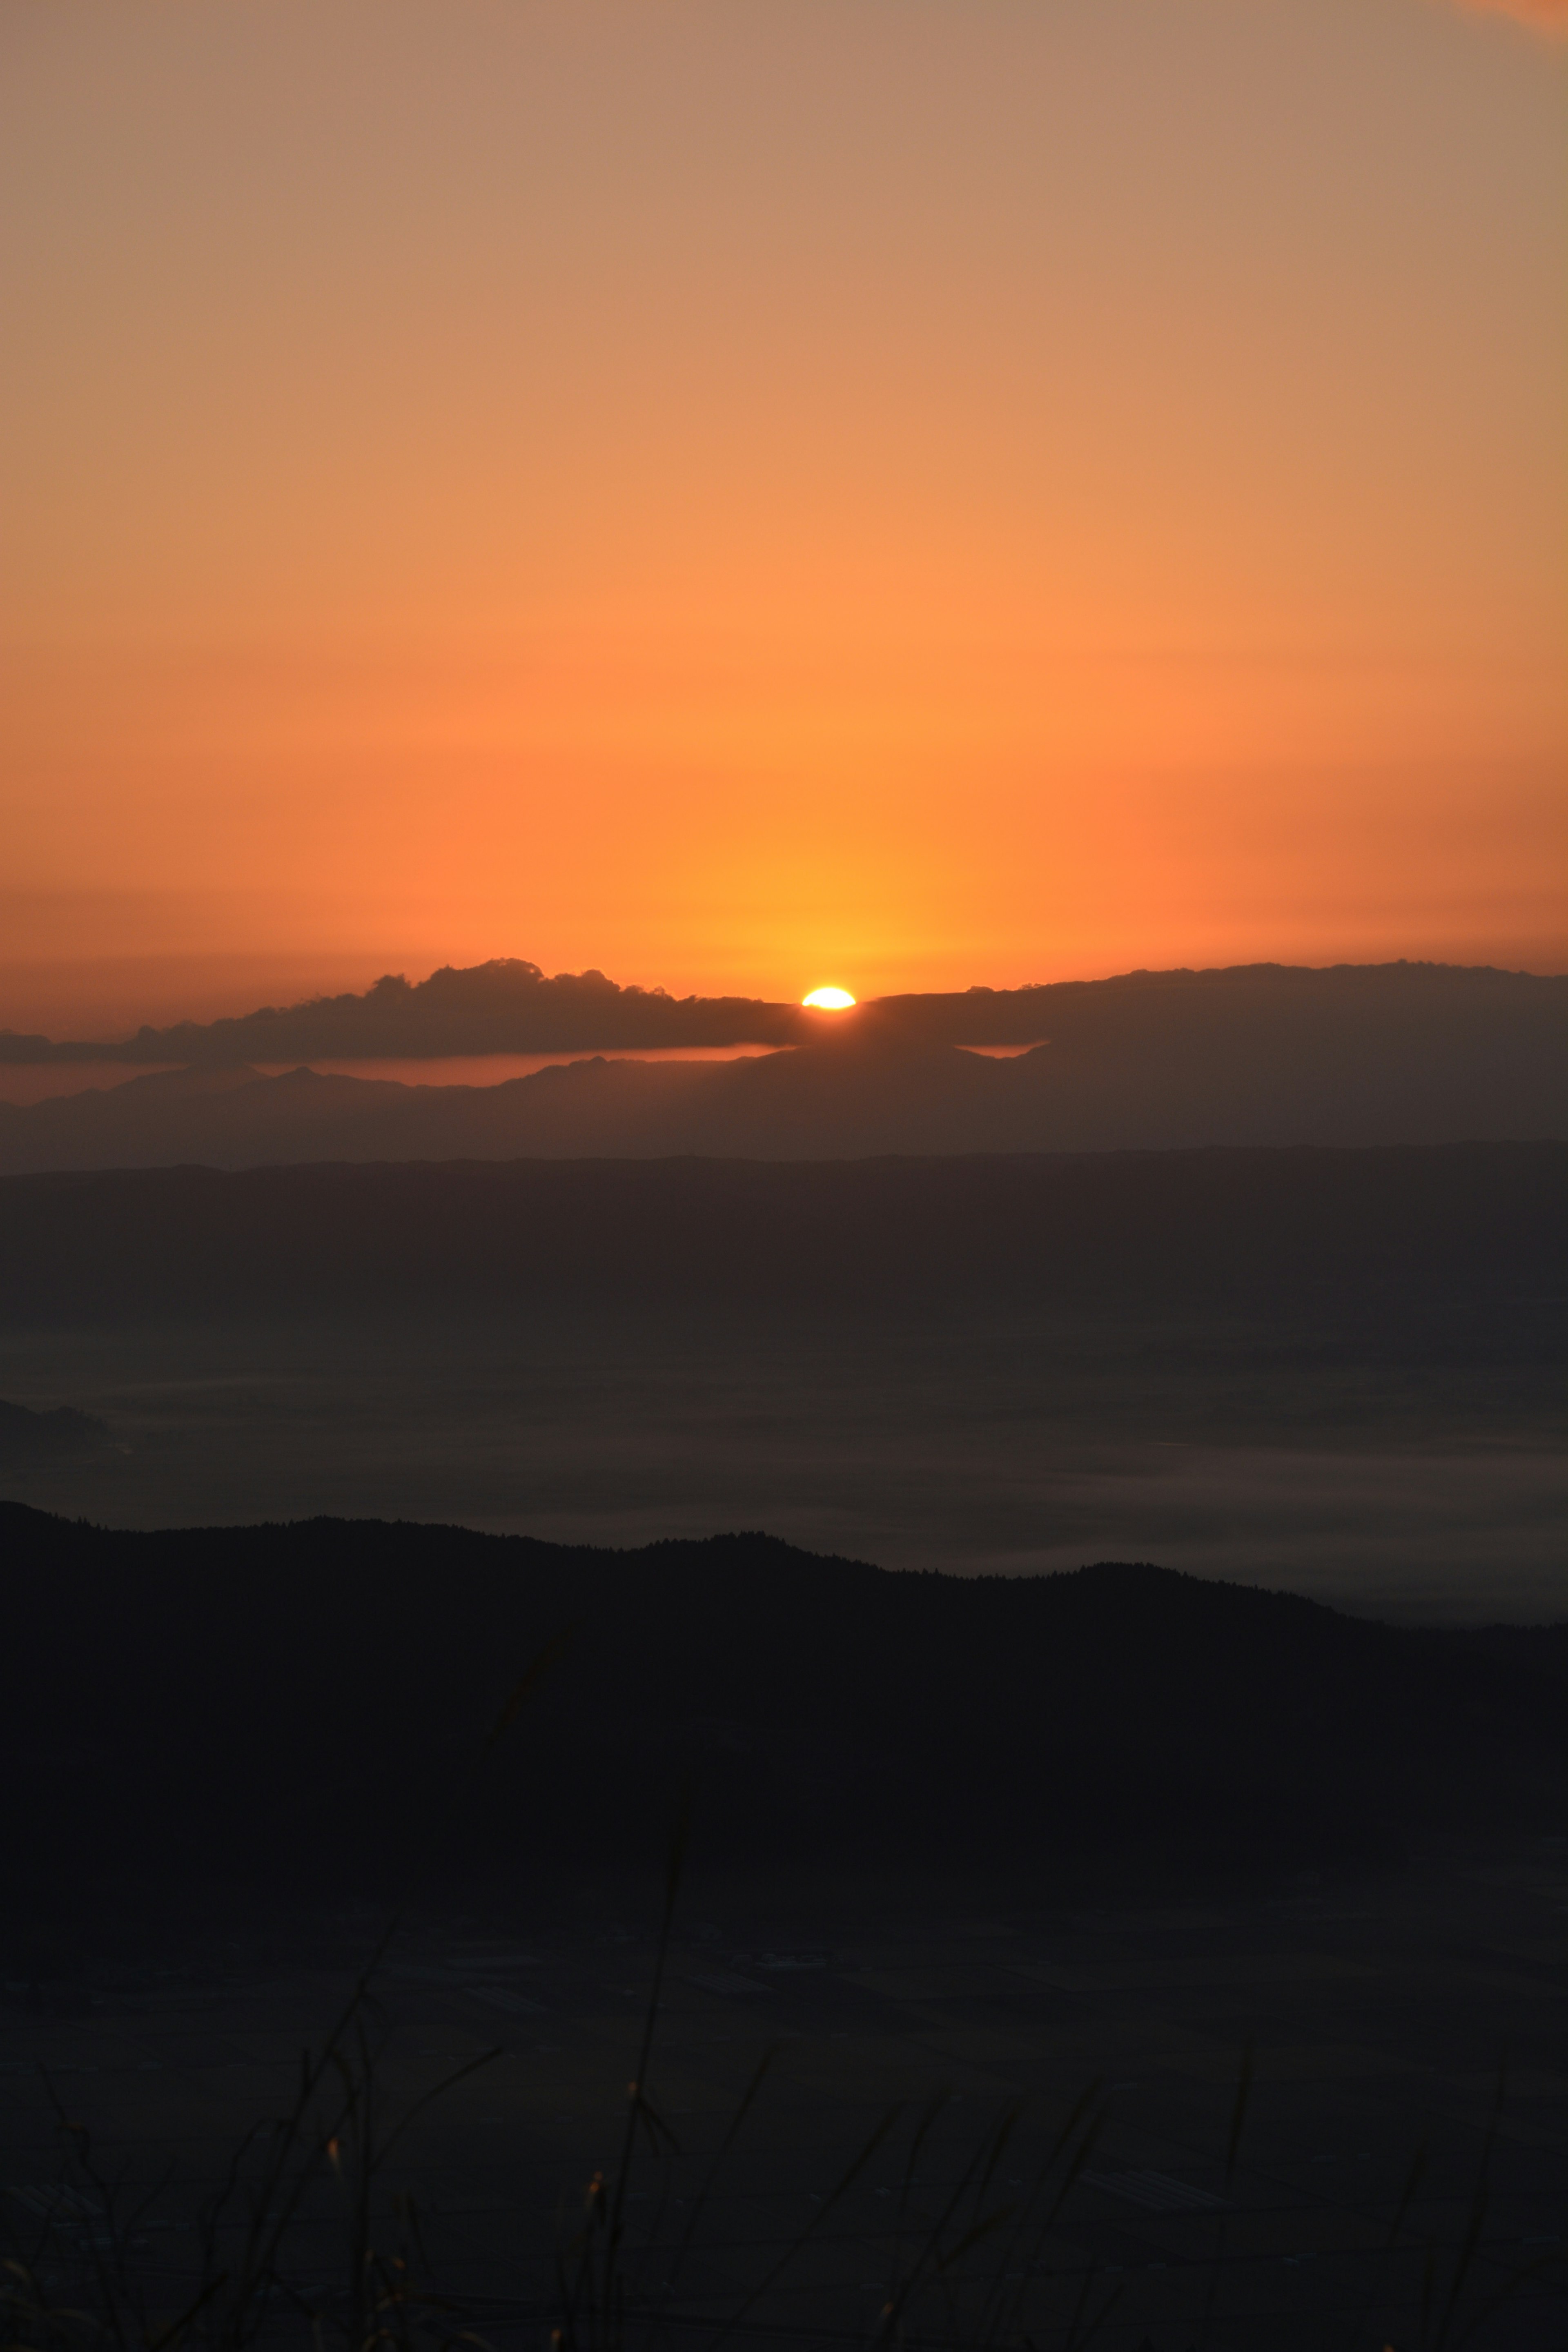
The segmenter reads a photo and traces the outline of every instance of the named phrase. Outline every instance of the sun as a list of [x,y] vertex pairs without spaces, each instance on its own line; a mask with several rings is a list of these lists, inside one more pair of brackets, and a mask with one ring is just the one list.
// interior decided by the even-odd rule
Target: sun
[[813,990],[803,998],[803,1006],[812,1009],[839,1011],[853,1007],[857,1001],[847,990],[835,986],[824,986]]

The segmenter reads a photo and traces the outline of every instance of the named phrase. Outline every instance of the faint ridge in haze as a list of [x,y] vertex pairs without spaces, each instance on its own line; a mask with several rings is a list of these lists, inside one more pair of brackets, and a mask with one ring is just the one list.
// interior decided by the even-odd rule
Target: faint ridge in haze
[[108,1425],[97,1417],[66,1405],[41,1411],[0,1399],[0,1464],[9,1467],[69,1459],[103,1451],[110,1442]]
[[558,1299],[612,1307],[675,1300],[745,1307],[818,1303],[920,1307],[968,1300],[1021,1309],[1192,1313],[1198,1307],[1276,1315],[1290,1305],[1362,1312],[1402,1299],[1470,1319],[1478,1307],[1521,1339],[1568,1282],[1568,1145],[1542,1143],[1355,1151],[1221,1151],[772,1163],[700,1160],[305,1166],[226,1171],[194,1167],[20,1177],[0,1181],[0,1323],[18,1329],[68,1321],[385,1305],[450,1308]]

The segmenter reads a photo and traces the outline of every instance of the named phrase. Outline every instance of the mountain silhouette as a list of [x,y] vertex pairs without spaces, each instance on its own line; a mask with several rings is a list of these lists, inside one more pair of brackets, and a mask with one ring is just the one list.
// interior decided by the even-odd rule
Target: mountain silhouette
[[66,1043],[0,1031],[0,1061],[234,1064],[549,1052],[597,1052],[799,1044],[846,1033],[934,1046],[1020,1046],[1049,1041],[1065,1055],[1088,1055],[1097,1066],[1188,1053],[1203,1038],[1211,1051],[1253,1058],[1264,1035],[1289,1058],[1310,1064],[1378,1031],[1385,1055],[1401,1037],[1409,1052],[1436,1024],[1463,1063],[1479,1035],[1498,1030],[1522,1040],[1534,1022],[1554,1023],[1561,1042],[1568,980],[1493,970],[1411,963],[1314,969],[1264,965],[1205,971],[1138,971],[1100,981],[884,997],[827,1017],[793,1004],[735,997],[674,999],[661,990],[620,985],[596,971],[549,977],[523,960],[503,959],[463,970],[444,967],[418,984],[388,974],[368,991],[202,1023],[142,1027],[126,1040]]
[[[91,1870],[372,1884],[437,1823],[447,1865],[580,1860],[658,1852],[684,1782],[692,1783],[700,1834],[711,1859],[1003,1860],[1026,1867],[1108,1853],[1243,1868],[1390,1855],[1430,1835],[1558,1825],[1568,1788],[1561,1633],[1521,1633],[1500,1650],[1483,1634],[1394,1630],[1295,1597],[1123,1564],[1031,1580],[893,1574],[746,1533],[617,1553],[415,1525],[345,1521],[119,1534],[0,1504],[0,1580],[18,1675],[0,1735],[9,1785],[37,1792],[7,1839],[11,1885]],[[559,1641],[561,1653],[489,1771],[477,1774],[487,1738],[524,1670]]]
[[[710,1156],[795,1159],[907,1154],[1174,1149],[1201,1146],[1425,1144],[1568,1137],[1568,981],[1398,965],[1365,971],[1147,976],[991,998],[992,1013],[966,1014],[970,999],[889,999],[813,1027],[806,1043],[759,1057],[721,1063],[583,1059],[489,1087],[405,1086],[390,1080],[322,1076],[304,1067],[269,1078],[245,1063],[207,1061],[26,1107],[0,1105],[0,1172],[200,1161],[226,1168],[318,1160]],[[993,1059],[932,1034],[945,1025],[996,1030],[1026,999],[1051,1021],[1050,1037],[1009,1059]]]

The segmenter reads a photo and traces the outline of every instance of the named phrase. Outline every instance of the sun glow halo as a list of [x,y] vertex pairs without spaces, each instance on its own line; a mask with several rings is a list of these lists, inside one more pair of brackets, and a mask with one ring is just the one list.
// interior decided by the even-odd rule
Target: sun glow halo
[[818,1010],[840,1011],[853,1007],[857,1001],[848,992],[835,986],[824,986],[813,990],[803,998],[803,1007]]

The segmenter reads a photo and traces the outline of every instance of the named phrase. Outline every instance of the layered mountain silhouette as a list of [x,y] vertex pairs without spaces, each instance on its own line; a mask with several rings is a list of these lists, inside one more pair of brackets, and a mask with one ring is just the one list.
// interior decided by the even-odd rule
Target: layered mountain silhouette
[[[0,1504],[0,1603],[19,1660],[0,1737],[7,1784],[37,1792],[10,1826],[8,1883],[119,1869],[149,1880],[257,1875],[273,1891],[301,1878],[343,1886],[405,1876],[432,1850],[443,1867],[657,1854],[689,1784],[703,1856],[752,1865],[783,1858],[1004,1862],[1027,1866],[1116,1853],[1232,1865],[1386,1855],[1436,1832],[1560,1827],[1568,1788],[1563,1633],[1430,1633],[1358,1621],[1296,1597],[1124,1564],[1032,1580],[893,1574],[746,1533],[616,1553],[416,1525],[346,1521],[120,1534]],[[548,1656],[550,1668],[486,1764],[486,1744],[529,1668]]]
[[[719,1063],[583,1059],[492,1087],[418,1087],[299,1070],[268,1078],[246,1064],[209,1060],[23,1108],[0,1105],[0,1171],[199,1162],[231,1167],[321,1160],[710,1156],[773,1159],[1305,1144],[1355,1146],[1568,1137],[1568,979],[1395,965],[1315,973],[1267,968],[1223,973],[1156,975],[998,995],[886,1000],[812,1027],[806,1042],[758,1058]],[[973,1045],[1009,1024],[1047,1028],[1046,1039],[1009,1059],[994,1059],[950,1040],[967,1024]],[[252,1034],[241,1022],[202,1032],[205,1056],[217,1032]]]

